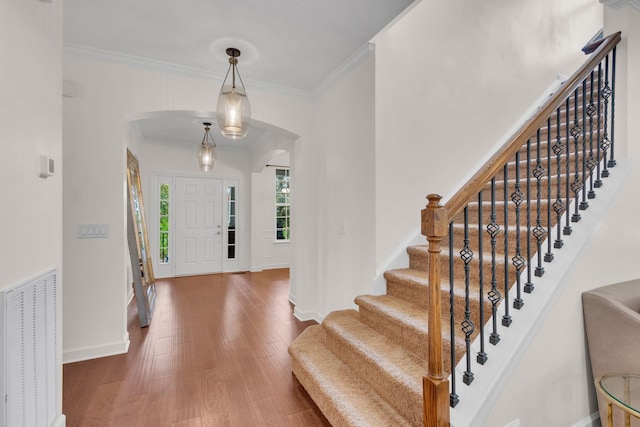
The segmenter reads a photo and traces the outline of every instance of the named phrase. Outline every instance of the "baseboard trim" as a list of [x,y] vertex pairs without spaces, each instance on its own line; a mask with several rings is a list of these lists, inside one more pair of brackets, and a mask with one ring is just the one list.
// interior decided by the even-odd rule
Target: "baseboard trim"
[[416,229],[406,237],[406,238],[379,267],[373,280],[373,285],[372,294],[377,295],[382,295],[386,293],[386,280],[384,277],[384,273],[389,270],[400,268],[405,268],[409,263],[409,257],[406,249],[410,246],[422,244],[426,244],[426,237],[422,236],[420,229]]
[[65,427],[66,425],[66,416],[63,414],[58,414],[54,420],[51,425],[51,427]]
[[572,427],[600,427],[601,425],[600,420],[600,416],[599,412],[595,412],[588,417],[581,421],[573,425],[575,426]]
[[251,267],[250,271],[253,272],[260,272],[266,270],[288,268],[292,267],[290,263],[283,263],[279,264],[265,265]]
[[323,319],[323,316],[315,312],[303,312],[301,311],[296,307],[295,306],[293,315],[297,319],[304,322],[305,321],[313,320],[317,322],[317,323],[321,323]]
[[128,331],[123,341],[97,346],[64,351],[63,354],[63,364],[76,362],[127,353],[130,343]]

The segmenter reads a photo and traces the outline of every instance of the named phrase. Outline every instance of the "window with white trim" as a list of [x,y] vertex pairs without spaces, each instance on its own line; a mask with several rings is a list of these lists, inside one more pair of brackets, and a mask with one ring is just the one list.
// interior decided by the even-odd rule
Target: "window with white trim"
[[227,203],[228,207],[227,218],[227,259],[236,259],[236,220],[237,216],[236,209],[236,186],[227,186]]
[[169,192],[170,188],[169,184],[164,183],[160,184],[159,193],[160,191],[159,221],[159,264],[169,264],[169,200]]
[[290,241],[290,182],[289,169],[282,169],[278,168],[276,171],[275,189],[276,223],[276,241]]

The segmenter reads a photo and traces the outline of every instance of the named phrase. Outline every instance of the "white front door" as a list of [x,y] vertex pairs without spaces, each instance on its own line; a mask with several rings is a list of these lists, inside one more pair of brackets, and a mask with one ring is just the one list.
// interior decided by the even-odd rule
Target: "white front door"
[[222,272],[222,183],[220,179],[176,177],[176,218],[175,275],[191,275]]

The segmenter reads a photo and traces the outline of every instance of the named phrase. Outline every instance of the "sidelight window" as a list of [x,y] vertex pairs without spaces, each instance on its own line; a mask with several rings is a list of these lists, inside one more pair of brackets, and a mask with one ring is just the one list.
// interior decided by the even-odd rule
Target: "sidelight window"
[[169,262],[169,195],[170,188],[168,184],[160,184],[160,195],[159,238],[159,264],[168,264]]
[[288,241],[290,237],[290,180],[289,169],[276,169],[276,189],[275,193],[276,219],[276,241]]

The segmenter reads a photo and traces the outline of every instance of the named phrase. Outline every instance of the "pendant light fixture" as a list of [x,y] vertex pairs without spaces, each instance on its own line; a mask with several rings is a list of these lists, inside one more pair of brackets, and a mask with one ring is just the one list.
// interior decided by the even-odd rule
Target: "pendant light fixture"
[[197,156],[200,170],[207,172],[211,170],[214,166],[217,159],[216,149],[215,151],[216,146],[215,142],[210,134],[210,129],[211,123],[204,122],[205,133],[201,144],[198,151]]
[[[233,48],[227,48],[226,52],[229,57],[229,66],[219,96],[217,104],[217,114],[218,126],[222,134],[226,137],[232,139],[240,139],[246,136],[248,129],[251,115],[249,103],[245,88],[237,68],[238,58],[241,54],[240,50]],[[228,84],[229,72],[231,72],[231,78]]]

